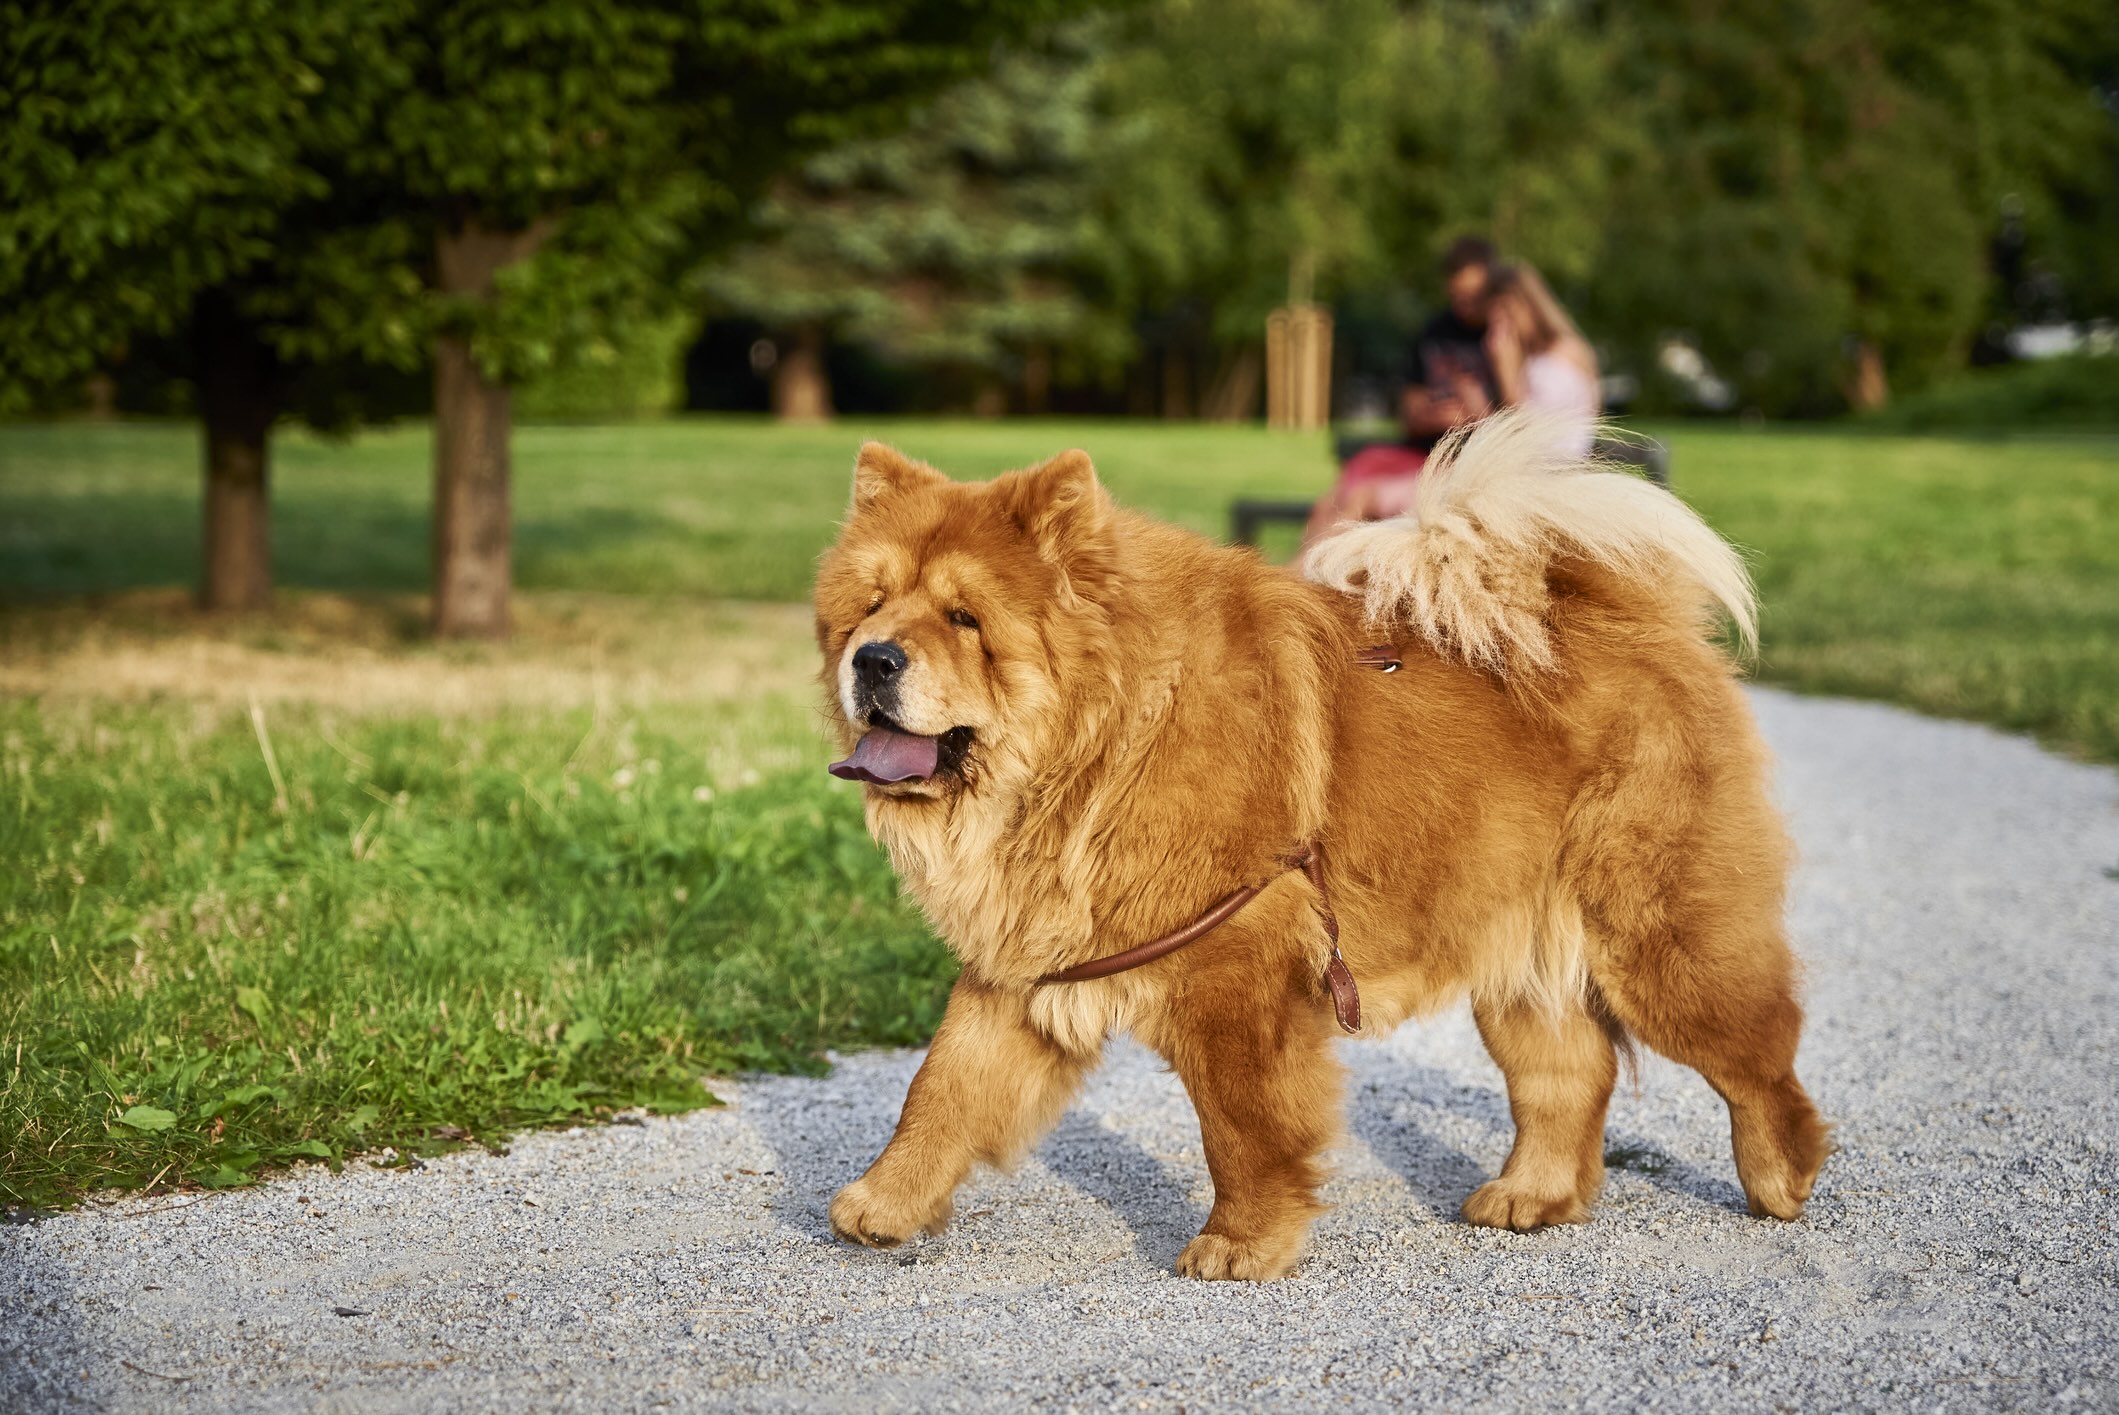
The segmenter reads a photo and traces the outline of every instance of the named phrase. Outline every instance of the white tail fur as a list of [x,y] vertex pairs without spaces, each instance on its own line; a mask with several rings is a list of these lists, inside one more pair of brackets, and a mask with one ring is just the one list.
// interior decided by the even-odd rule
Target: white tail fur
[[1303,559],[1303,572],[1314,581],[1361,596],[1371,625],[1408,624],[1441,649],[1496,672],[1555,666],[1547,629],[1547,567],[1556,556],[1573,555],[1660,590],[1701,611],[1717,606],[1733,620],[1744,652],[1755,646],[1756,610],[1753,586],[1739,555],[1676,496],[1636,476],[1610,470],[1565,450],[1569,428],[1552,419],[1509,409],[1444,439],[1420,477],[1412,510],[1393,519],[1345,527],[1317,543]]

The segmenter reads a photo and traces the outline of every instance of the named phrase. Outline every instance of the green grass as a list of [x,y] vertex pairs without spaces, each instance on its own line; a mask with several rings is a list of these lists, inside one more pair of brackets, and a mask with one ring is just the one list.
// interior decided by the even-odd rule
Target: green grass
[[[801,705],[772,692],[722,703],[705,725],[690,702],[607,703],[570,709],[502,703],[455,715],[261,701],[262,734],[245,705],[190,701],[111,702],[58,693],[0,703],[0,1119],[0,1200],[47,1205],[99,1185],[237,1184],[270,1166],[391,1146],[407,1155],[469,1137],[494,1142],[521,1126],[707,1103],[702,1074],[814,1067],[824,1047],[919,1042],[933,1028],[951,969],[862,830],[855,793],[808,767],[816,749]],[[498,651],[411,650],[438,678],[475,676]],[[273,691],[284,648],[250,646],[233,660]]]
[[[1235,494],[1306,495],[1330,475],[1320,440],[1239,429],[1096,423],[902,423],[792,430],[738,419],[521,430],[516,446],[523,631],[509,647],[433,646],[418,631],[426,549],[427,435],[411,428],[337,444],[287,437],[278,451],[275,536],[283,605],[249,625],[203,621],[171,590],[196,574],[196,434],[166,425],[0,427],[0,859],[0,1202],[58,1204],[96,1187],[239,1183],[287,1162],[500,1139],[516,1127],[703,1102],[702,1078],[744,1067],[812,1068],[825,1048],[917,1041],[931,1028],[952,969],[861,830],[856,793],[822,778],[803,612],[729,603],[797,599],[842,507],[854,443],[873,432],[960,475],[985,475],[1074,444],[1088,447],[1122,500],[1216,534]],[[2023,729],[2079,755],[2119,761],[2119,442],[1931,440],[1670,427],[1679,490],[1752,555],[1766,602],[1762,677],[1808,690],[1861,694]]]
[[1679,489],[1724,533],[1749,550],[1764,604],[1759,677],[1803,690],[1884,699],[1939,715],[1975,719],[2034,734],[2057,750],[2119,763],[2119,440],[1961,441],[1789,433],[1769,437],[1733,432],[1690,432],[1673,439]]
[[[1067,422],[883,422],[782,429],[763,419],[715,418],[604,426],[545,425],[520,429],[514,446],[516,569],[521,588],[786,600],[806,599],[812,565],[845,508],[854,451],[864,436],[883,437],[962,476],[987,476],[1080,444],[1090,448],[1110,485],[1131,502],[1214,535],[1225,532],[1225,499],[1237,494],[1303,493],[1330,476],[1322,440],[1239,428]],[[197,432],[177,424],[0,426],[0,599],[189,583],[197,573]],[[372,433],[347,443],[283,435],[275,450],[275,554],[282,583],[335,590],[418,591],[427,587],[431,441],[423,425]]]
[[[1669,429],[1679,490],[1752,555],[1766,604],[1763,678],[1807,689],[1870,696],[2031,732],[2064,750],[2119,761],[2119,438],[1997,441],[1681,427]],[[961,476],[985,476],[1077,443],[1089,447],[1110,487],[1126,502],[1211,534],[1224,533],[1226,501],[1235,495],[1308,495],[1330,476],[1322,439],[1237,428],[1077,422],[889,422],[784,430],[761,420],[707,419],[606,427],[524,428],[517,439],[518,580],[524,588],[797,601],[844,505],[852,449],[862,436],[881,435]],[[188,583],[196,569],[195,434],[177,425],[74,425],[0,428],[0,599]],[[288,436],[278,452],[276,551],[285,584],[340,590],[413,592],[425,586],[429,443],[424,428],[403,428],[340,444]]]

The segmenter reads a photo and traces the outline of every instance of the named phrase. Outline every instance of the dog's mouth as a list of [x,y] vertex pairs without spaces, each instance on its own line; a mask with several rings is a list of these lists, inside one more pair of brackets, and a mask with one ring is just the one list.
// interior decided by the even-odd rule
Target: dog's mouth
[[973,737],[973,728],[959,726],[937,735],[911,734],[879,710],[869,713],[869,730],[860,738],[849,758],[830,764],[826,770],[838,778],[882,786],[922,782],[959,773]]

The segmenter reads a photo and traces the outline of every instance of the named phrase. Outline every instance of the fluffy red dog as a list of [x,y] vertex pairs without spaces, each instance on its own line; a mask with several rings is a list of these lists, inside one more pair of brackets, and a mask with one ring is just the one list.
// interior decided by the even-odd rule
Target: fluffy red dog
[[[850,517],[817,578],[817,628],[834,719],[865,789],[868,824],[964,969],[887,1148],[830,1208],[837,1233],[876,1246],[942,1227],[974,1163],[1012,1164],[1056,1119],[1113,1030],[1129,1031],[1170,1061],[1197,1107],[1216,1202],[1177,1268],[1205,1278],[1275,1278],[1294,1267],[1315,1214],[1320,1152],[1337,1136],[1341,1084],[1323,899],[1286,861],[1314,849],[1371,1036],[1465,996],[1506,1082],[1518,1134],[1504,1170],[1463,1204],[1469,1222],[1520,1229],[1585,1219],[1602,1183],[1602,1128],[1620,1051],[1635,1038],[1702,1073],[1729,1105],[1737,1171],[1755,1214],[1798,1218],[1830,1142],[1793,1068],[1802,1017],[1781,921],[1788,846],[1765,791],[1763,747],[1712,625],[1719,612],[1751,636],[1752,592],[1739,560],[1680,500],[1638,479],[1556,459],[1548,428],[1504,416],[1443,452],[1406,517],[1344,529],[1312,550],[1301,576],[1115,507],[1079,451],[984,484],[959,484],[876,443],[860,451]],[[1097,981],[1050,981],[1050,975],[1178,930],[1242,885],[1262,892],[1200,942]],[[1379,673],[1363,653],[1387,642],[1402,671]]]

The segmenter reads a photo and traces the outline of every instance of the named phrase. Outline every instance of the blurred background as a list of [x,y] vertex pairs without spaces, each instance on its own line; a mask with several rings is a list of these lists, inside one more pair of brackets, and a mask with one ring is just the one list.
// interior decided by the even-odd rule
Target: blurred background
[[[855,795],[824,780],[804,597],[864,436],[975,477],[1083,445],[1120,500],[1221,538],[1239,500],[1301,509],[1335,491],[1341,436],[1402,439],[1453,316],[1445,259],[1470,235],[1551,289],[1569,356],[1596,407],[1666,453],[1673,487],[1750,554],[1765,597],[1763,680],[1989,721],[2082,757],[2119,760],[2119,19],[2108,3],[1324,0],[689,0],[370,0],[0,3],[0,859],[0,1204],[59,1203],[102,1185],[240,1184],[287,1162],[412,1154],[535,1124],[707,1102],[700,1078],[742,1067],[814,1068],[827,1047],[923,1040],[953,969],[864,837]],[[1287,556],[1299,527],[1283,517],[1263,548]]]

